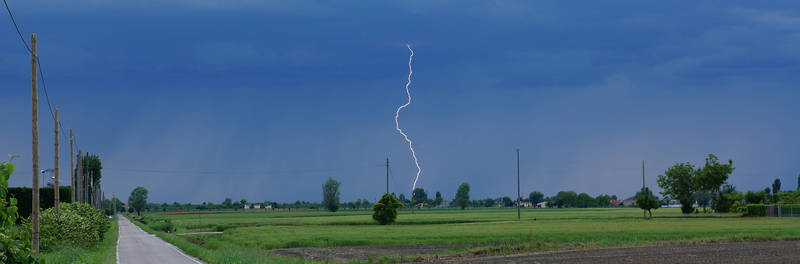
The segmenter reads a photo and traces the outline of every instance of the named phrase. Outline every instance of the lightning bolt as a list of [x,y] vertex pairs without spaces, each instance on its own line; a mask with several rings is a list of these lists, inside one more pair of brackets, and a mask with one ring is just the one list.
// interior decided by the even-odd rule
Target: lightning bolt
[[396,129],[404,138],[408,145],[415,163],[417,170],[416,176],[413,183],[412,188],[412,193],[416,186],[417,182],[421,173],[421,168],[412,143],[407,134],[400,128],[399,123],[399,117],[400,111],[410,105],[412,98],[410,92],[409,87],[411,83],[411,78],[413,73],[412,64],[414,53],[413,49],[410,46],[410,44],[405,44],[410,52],[409,60],[408,62],[409,72],[406,85],[405,86],[406,94],[407,92],[408,101],[397,109],[395,116]]

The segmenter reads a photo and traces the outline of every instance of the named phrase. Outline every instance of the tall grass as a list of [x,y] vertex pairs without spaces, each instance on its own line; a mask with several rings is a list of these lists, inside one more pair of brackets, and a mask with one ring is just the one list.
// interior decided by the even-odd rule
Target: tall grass
[[88,248],[78,247],[69,247],[65,246],[43,254],[40,256],[47,263],[84,263],[91,264],[96,263],[100,264],[105,263],[116,263],[116,248],[118,236],[118,226],[117,219],[116,217],[111,220],[111,224],[102,241]]

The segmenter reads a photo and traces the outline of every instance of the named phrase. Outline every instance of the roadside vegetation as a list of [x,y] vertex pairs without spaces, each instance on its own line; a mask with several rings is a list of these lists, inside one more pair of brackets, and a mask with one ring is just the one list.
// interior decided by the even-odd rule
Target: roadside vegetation
[[110,223],[108,231],[104,233],[102,240],[88,247],[62,246],[51,251],[41,255],[41,259],[48,263],[116,263],[116,249],[118,237],[118,225],[115,217]]
[[32,246],[28,235],[23,228],[16,224],[18,218],[17,205],[18,201],[14,198],[7,198],[9,180],[14,171],[14,165],[10,162],[0,162],[0,263],[38,263],[31,250]]
[[40,254],[37,258],[32,252],[31,237],[31,217],[19,218],[17,205],[18,201],[12,197],[8,197],[8,180],[14,172],[14,166],[9,162],[1,162],[0,167],[0,232],[0,263],[113,263],[115,259],[115,251],[117,232],[116,225],[106,215],[104,210],[97,209],[87,204],[73,203],[60,203],[60,212],[56,213],[55,208],[48,208],[41,211],[39,219],[40,235]]

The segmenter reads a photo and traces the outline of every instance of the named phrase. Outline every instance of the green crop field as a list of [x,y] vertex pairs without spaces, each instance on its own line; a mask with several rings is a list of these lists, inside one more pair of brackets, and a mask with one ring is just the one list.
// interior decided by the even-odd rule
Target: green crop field
[[704,214],[682,215],[678,208],[663,208],[655,211],[653,219],[642,219],[642,211],[634,208],[603,208],[599,209],[526,209],[522,211],[522,220],[518,222],[516,209],[443,210],[403,211],[394,225],[386,226],[377,225],[371,218],[371,212],[290,212],[195,214],[154,214],[146,216],[150,225],[164,219],[169,219],[180,234],[199,232],[223,232],[219,234],[180,236],[163,233],[161,237],[167,237],[188,252],[212,263],[265,263],[279,260],[290,262],[294,259],[270,255],[267,250],[284,248],[407,244],[454,244],[457,249],[439,253],[444,254],[486,248],[499,248],[498,252],[544,250],[564,248],[589,248],[640,245],[659,243],[684,243],[722,241],[800,239],[800,218],[744,218],[736,214]]

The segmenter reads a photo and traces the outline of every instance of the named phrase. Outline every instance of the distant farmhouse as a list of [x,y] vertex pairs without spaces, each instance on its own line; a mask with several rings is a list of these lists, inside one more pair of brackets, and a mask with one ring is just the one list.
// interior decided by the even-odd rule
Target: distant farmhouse
[[612,202],[611,200],[611,205],[614,206],[621,206],[623,205],[623,201],[621,200],[613,200]]
[[636,206],[636,196],[632,196],[622,201],[623,206]]
[[259,209],[261,208],[261,204],[255,203],[253,204],[245,204],[243,208],[246,209]]
[[676,200],[668,200],[670,201],[662,202],[662,203],[661,207],[672,208],[680,208],[681,206],[681,204]]
[[529,208],[527,207],[532,207],[533,204],[531,202],[525,201],[520,201],[519,204],[521,207]]
[[537,203],[536,206],[538,208],[546,208],[548,204],[546,201],[542,201],[544,202]]

